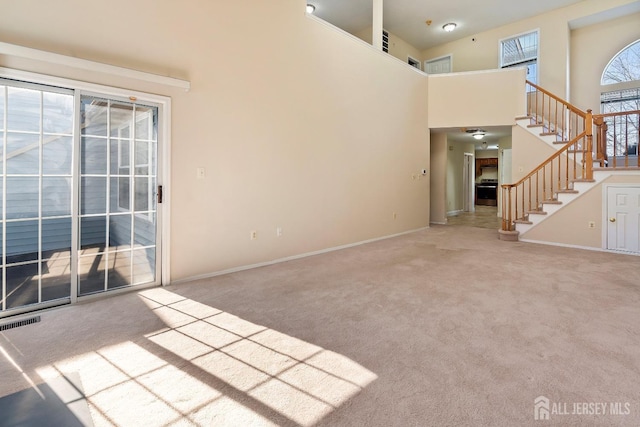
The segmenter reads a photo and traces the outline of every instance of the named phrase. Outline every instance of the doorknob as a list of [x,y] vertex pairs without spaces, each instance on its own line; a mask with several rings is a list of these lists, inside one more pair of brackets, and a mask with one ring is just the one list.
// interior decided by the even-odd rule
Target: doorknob
[[613,223],[616,222],[616,218],[615,217],[611,217],[610,219],[609,217],[609,221]]

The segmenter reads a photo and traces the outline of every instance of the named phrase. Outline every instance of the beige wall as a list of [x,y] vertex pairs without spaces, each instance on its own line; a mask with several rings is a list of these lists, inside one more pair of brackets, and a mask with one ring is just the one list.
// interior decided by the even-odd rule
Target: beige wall
[[[584,0],[573,5],[527,19],[515,22],[446,44],[422,51],[423,60],[427,60],[451,53],[453,53],[453,72],[492,69],[499,67],[499,40],[534,30],[540,30],[539,84],[559,96],[567,99],[567,89],[569,49],[569,23],[575,20],[590,16],[616,7],[633,3],[638,0]],[[622,36],[615,35],[616,40]]]
[[537,167],[550,156],[556,152],[553,147],[547,144],[542,140],[518,125],[513,127],[512,132],[512,179],[513,183],[517,182]]
[[[98,73],[90,74],[34,62],[21,64],[34,71],[88,79],[107,84],[147,90],[172,96],[173,106],[170,197],[171,209],[171,268],[173,281],[420,228],[429,224],[429,178],[412,180],[412,175],[429,166],[429,133],[427,127],[427,79],[419,73],[306,15],[299,0],[214,2],[202,0],[171,2],[114,0],[110,2],[24,0],[4,3],[0,17],[0,39],[7,42],[156,73],[186,78],[193,84],[190,92],[131,82]],[[197,167],[206,168],[206,179],[196,180]],[[0,56],[0,64],[21,62]],[[257,230],[259,239],[250,241],[250,231]],[[276,237],[276,227],[282,227],[283,237]]]
[[[408,57],[410,56],[414,59],[418,60],[422,70],[422,58],[421,51],[411,45],[394,34],[389,32],[389,54],[401,60],[406,63],[408,62]],[[372,26],[354,34],[357,37],[370,44],[372,43]]]
[[446,223],[447,204],[446,200],[447,196],[447,172],[448,160],[447,135],[444,133],[431,133],[430,142],[430,152],[431,166],[430,175],[431,179],[430,186],[430,222],[435,223],[442,224]]
[[603,72],[611,59],[621,50],[633,42],[640,39],[640,12],[571,31],[571,103],[584,110],[591,109],[596,113],[600,113],[600,95],[602,91],[608,91],[617,89],[610,86],[601,87],[600,83]]
[[428,75],[429,85],[429,128],[435,128],[512,125],[517,117],[525,114],[525,93],[524,89],[525,73],[524,69],[512,69],[508,70],[495,70],[483,72]]
[[[606,202],[603,186],[611,184],[636,184],[640,186],[640,174],[632,175],[615,175],[608,178],[588,191],[579,198],[557,212],[529,231],[523,234],[521,238],[527,240],[578,246],[601,249],[606,247],[606,241],[603,243],[603,227],[605,223],[603,216],[603,206]],[[595,222],[596,228],[589,228],[589,222]]]

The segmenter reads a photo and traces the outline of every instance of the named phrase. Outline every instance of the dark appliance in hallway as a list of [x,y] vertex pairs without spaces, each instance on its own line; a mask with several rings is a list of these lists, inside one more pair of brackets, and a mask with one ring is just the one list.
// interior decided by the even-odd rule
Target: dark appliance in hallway
[[480,182],[476,183],[476,205],[497,206],[497,199],[498,179],[482,179]]

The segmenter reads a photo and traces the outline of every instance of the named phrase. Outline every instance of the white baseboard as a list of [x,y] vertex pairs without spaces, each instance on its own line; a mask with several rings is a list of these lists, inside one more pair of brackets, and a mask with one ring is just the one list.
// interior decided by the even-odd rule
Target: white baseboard
[[349,248],[365,244],[388,239],[425,230],[429,228],[428,226],[399,233],[366,240],[348,244],[333,247],[286,257],[264,262],[241,266],[228,269],[185,278],[171,281],[170,285],[180,284],[214,277],[233,273],[252,269],[276,264],[322,254]]
[[566,244],[554,242],[543,241],[524,239],[518,239],[518,241],[526,243],[540,244],[544,245],[562,247],[585,250],[593,251],[610,253],[622,255],[640,256],[640,253],[625,252],[606,249],[604,248],[598,248],[578,245]]
[[449,211],[445,214],[448,216],[451,216],[456,215],[465,211],[461,210],[456,210],[454,211]]

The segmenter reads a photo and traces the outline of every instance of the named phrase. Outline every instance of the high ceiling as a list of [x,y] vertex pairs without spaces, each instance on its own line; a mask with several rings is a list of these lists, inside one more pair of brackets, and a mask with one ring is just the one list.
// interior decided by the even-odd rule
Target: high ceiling
[[[585,0],[538,0],[526,2],[522,0],[384,0],[383,17],[385,29],[420,50],[465,37],[474,35],[480,32],[555,9],[567,6]],[[308,0],[307,2],[316,6],[315,15],[353,34],[364,30],[372,26],[372,0]],[[450,33],[443,32],[442,26],[450,21],[457,24],[456,30]],[[426,20],[432,20],[432,25],[426,26]]]

